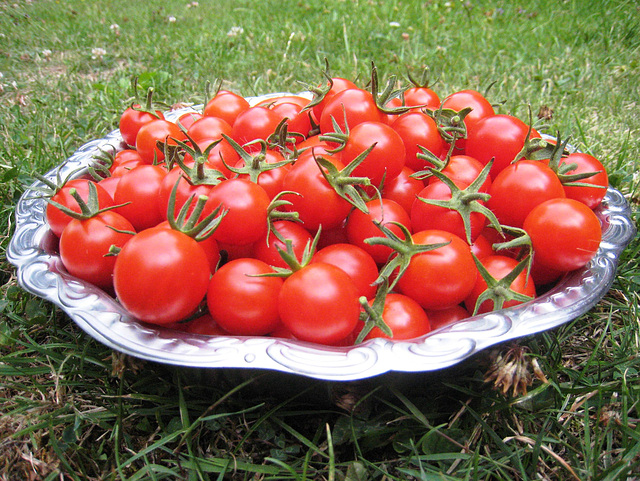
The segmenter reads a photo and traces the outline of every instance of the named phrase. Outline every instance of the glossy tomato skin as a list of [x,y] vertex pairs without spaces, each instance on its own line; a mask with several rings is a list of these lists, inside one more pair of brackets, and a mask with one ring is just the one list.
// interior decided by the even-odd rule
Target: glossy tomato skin
[[335,95],[340,92],[347,89],[353,89],[358,88],[356,84],[350,80],[344,78],[338,77],[333,77],[330,89],[319,103],[312,107],[312,111],[317,123],[321,117],[323,109]]
[[162,119],[157,119],[142,126],[138,132],[136,137],[135,146],[140,156],[146,164],[158,163],[163,161],[165,157],[164,150],[157,147],[157,142],[163,142],[171,145],[175,145],[174,139],[183,141],[187,138],[184,133],[175,123]]
[[117,256],[108,256],[111,246],[121,248],[131,239],[132,235],[124,232],[134,232],[133,225],[122,216],[111,210],[102,212],[86,220],[72,219],[65,228],[60,238],[60,256],[62,261],[69,273],[103,289],[111,289],[113,282],[113,271]]
[[[466,89],[455,92],[444,99],[442,103],[443,108],[458,111],[468,107],[472,109],[465,117],[464,120],[468,134],[481,119],[495,115],[494,109],[491,103],[480,93],[471,89]],[[456,141],[456,153],[465,154],[467,139],[461,138]]]
[[158,195],[163,180],[167,174],[165,169],[159,166],[146,164],[137,167],[122,176],[115,191],[114,202],[119,205],[125,203],[116,210],[131,222],[137,231],[143,230],[156,225],[166,219],[166,213],[161,211],[159,206]]
[[[238,144],[243,145],[256,140],[267,140],[268,137],[275,132],[277,126],[283,118],[280,114],[275,111],[265,107],[259,106],[254,106],[240,113],[233,123],[231,136]],[[254,145],[244,147],[247,151],[254,152],[260,150],[260,144],[252,144]]]
[[[442,181],[429,183],[417,196],[410,211],[411,225],[415,231],[431,229],[437,229],[451,232],[462,238],[467,240],[467,235],[462,217],[458,211],[424,202],[420,199],[428,200],[447,201],[451,199],[452,195],[450,187]],[[469,236],[472,242],[480,235],[487,223],[487,218],[481,212],[470,212],[470,229]],[[458,181],[454,181],[455,185],[462,190],[468,187],[468,184]],[[484,205],[482,201],[478,199],[479,204]]]
[[155,115],[152,113],[139,110],[142,107],[138,104],[134,104],[122,113],[119,123],[120,134],[127,145],[131,146],[135,146],[137,133],[143,125],[157,119],[163,119],[165,115],[160,111],[155,111]]
[[441,101],[437,93],[429,87],[412,87],[404,92],[404,101],[406,106],[421,107],[425,107],[432,110],[438,109],[441,103]]
[[602,236],[600,221],[592,210],[584,204],[573,199],[560,198],[549,200],[535,207],[525,219],[523,228],[531,237],[534,253],[534,261],[541,267],[547,267],[553,271],[566,272],[584,267],[595,255],[599,247]]
[[602,201],[606,193],[609,182],[606,169],[598,159],[588,154],[579,152],[573,152],[563,159],[563,164],[576,164],[576,168],[565,173],[571,175],[590,172],[594,172],[595,174],[579,181],[586,184],[591,184],[594,186],[574,186],[564,185],[565,193],[567,197],[580,201],[592,209],[595,209]]
[[295,272],[284,281],[278,300],[280,317],[284,325],[297,339],[328,345],[338,344],[354,330],[360,316],[360,307],[357,288],[350,277],[342,270],[332,265],[323,263],[312,263]]
[[221,243],[236,245],[247,245],[252,244],[262,237],[267,231],[267,218],[270,201],[269,197],[263,188],[257,184],[246,179],[235,178],[222,181],[210,190],[203,215],[211,212],[218,206],[227,211],[213,235],[215,239]]
[[[393,333],[391,337],[386,334],[378,327],[374,327],[364,339],[381,338],[397,340],[405,340],[414,339],[424,335],[431,331],[431,327],[429,319],[423,308],[414,300],[407,296],[396,293],[389,293],[386,297],[382,315],[383,319]],[[373,305],[373,300],[369,300],[369,304]]]
[[388,181],[398,176],[405,164],[405,147],[402,139],[398,133],[385,123],[365,121],[353,127],[350,131],[348,139],[340,153],[340,159],[346,166],[375,143],[373,148],[360,164],[353,170],[353,177],[368,177],[374,186],[379,186],[383,180]]
[[489,190],[490,198],[487,203],[488,207],[494,212],[501,224],[514,227],[522,227],[524,221],[529,212],[537,205],[552,198],[565,198],[565,192],[563,186],[555,173],[541,161],[522,160],[508,166],[495,177]]
[[212,185],[202,184],[198,185],[189,181],[188,175],[177,165],[166,173],[160,184],[157,196],[158,208],[162,216],[163,220],[167,218],[169,202],[176,183],[178,184],[175,193],[175,215],[177,216],[180,210],[186,202],[193,196],[191,203],[191,211],[195,204],[198,196],[203,195],[207,196],[213,187]]
[[376,263],[372,256],[363,249],[352,244],[344,243],[337,243],[322,248],[315,253],[312,259],[312,263],[320,262],[334,265],[342,270],[349,275],[354,282],[357,288],[359,296],[363,296],[367,298],[373,298],[377,288],[374,284],[378,276],[378,268]]
[[[493,158],[493,164],[491,170],[491,174],[494,178],[514,160],[524,147],[529,127],[521,120],[513,116],[504,114],[499,114],[482,119],[469,131],[466,142],[465,153],[477,159],[485,165]],[[533,128],[529,138],[540,138],[540,134]]]
[[207,258],[203,250],[195,240],[178,231],[158,228],[151,228],[138,233],[129,240],[117,256],[114,271],[114,285],[116,296],[123,306],[137,319],[154,324],[165,325],[182,320],[192,313],[203,300],[206,294],[211,274]]
[[[89,188],[89,183],[95,184],[97,193],[99,206],[101,208],[109,207],[114,205],[114,201],[111,195],[103,187],[88,179],[71,179],[51,197],[51,200],[68,208],[76,212],[80,213],[81,209],[74,197],[70,193],[70,189],[75,189],[82,199],[86,202],[88,198]],[[72,218],[63,212],[53,204],[48,203],[45,212],[47,222],[51,230],[57,237],[61,236],[63,230]]]
[[457,322],[470,317],[470,314],[464,306],[457,304],[448,308],[437,310],[428,310],[426,311],[432,330]]
[[416,172],[405,166],[397,177],[385,182],[382,192],[382,197],[395,201],[403,207],[405,211],[409,213],[417,195],[425,186],[423,181],[410,176]]
[[327,103],[322,112],[320,119],[320,130],[322,134],[334,132],[334,128],[332,120],[333,118],[344,132],[347,124],[350,130],[360,123],[367,121],[386,123],[386,116],[377,106],[370,92],[359,88],[353,89],[346,89],[338,93]]
[[[515,269],[519,262],[511,257],[500,255],[491,255],[479,260],[492,277],[498,280],[502,279]],[[525,269],[516,278],[510,285],[510,289],[521,294],[535,299],[536,293],[534,281]],[[474,288],[464,302],[466,309],[470,312],[474,312],[478,298],[487,288],[487,284],[479,272]],[[478,308],[477,315],[495,310],[494,306],[492,301],[487,300],[480,304]],[[515,306],[523,302],[515,299],[504,302],[502,308],[507,308]]]
[[211,278],[207,293],[207,303],[210,314],[216,323],[227,332],[234,335],[247,335],[258,336],[268,334],[279,325],[278,296],[283,283],[282,279],[278,277],[265,277],[261,275],[273,273],[273,269],[265,263],[256,259],[245,258],[233,260],[225,264],[216,271]]
[[356,209],[348,217],[346,225],[346,231],[349,242],[361,248],[370,254],[379,265],[385,263],[393,252],[390,247],[382,245],[372,245],[365,243],[366,239],[374,237],[384,237],[383,233],[374,222],[378,222],[401,238],[404,238],[402,231],[395,223],[402,224],[412,233],[412,226],[410,216],[400,205],[393,201],[388,199],[383,198],[376,200],[368,201],[366,205],[368,209],[368,214]]
[[[286,194],[282,198],[291,202],[290,210],[297,212],[304,226],[311,232],[316,232],[321,225],[323,230],[329,230],[339,226],[344,222],[351,209],[351,204],[339,196],[327,182],[318,166],[312,157],[308,156],[304,158],[299,158],[285,177],[282,190],[298,193],[300,195]],[[334,164],[339,171],[345,167],[335,156],[323,155],[322,157]]]
[[243,97],[233,92],[221,90],[206,104],[203,110],[203,115],[208,116],[217,117],[222,119],[232,126],[239,114],[250,108],[249,102]]
[[279,253],[278,248],[286,252],[287,248],[285,243],[278,239],[273,231],[275,230],[286,240],[291,241],[293,251],[297,259],[301,259],[306,246],[312,242],[312,235],[300,224],[295,222],[283,220],[273,222],[273,228],[268,237],[268,243],[266,234],[253,245],[253,256],[269,265],[283,268],[287,268],[288,266]]
[[403,141],[405,147],[406,155],[405,165],[415,171],[419,171],[425,168],[426,162],[416,156],[422,153],[421,146],[437,157],[443,156],[445,144],[439,132],[435,121],[427,115],[421,112],[409,112],[399,116],[396,121],[392,124],[392,128],[399,134]]
[[197,143],[204,140],[217,140],[223,138],[222,135],[231,136],[232,128],[230,124],[223,119],[216,117],[205,116],[195,121],[187,130],[187,134],[193,141]]
[[426,252],[417,254],[413,256],[406,271],[398,280],[396,285],[398,292],[407,295],[415,300],[425,309],[440,309],[447,308],[460,303],[469,295],[476,281],[477,268],[471,254],[469,245],[461,238],[448,232],[437,230],[427,230],[414,233],[412,237],[414,244],[435,244],[449,242],[445,246]]
[[[452,155],[448,163],[440,172],[445,175],[450,179],[454,181],[460,181],[469,184],[475,181],[480,174],[484,166],[479,160],[467,155]],[[489,174],[480,188],[480,192],[488,192],[492,183],[492,179]],[[428,183],[441,182],[434,176],[429,178]]]

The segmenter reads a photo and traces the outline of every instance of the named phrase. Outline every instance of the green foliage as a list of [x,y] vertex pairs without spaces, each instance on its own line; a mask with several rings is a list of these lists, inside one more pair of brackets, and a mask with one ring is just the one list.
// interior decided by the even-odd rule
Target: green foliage
[[[0,261],[0,478],[62,479],[332,479],[343,480],[412,479],[625,479],[640,473],[639,342],[640,245],[636,239],[622,256],[618,276],[608,295],[588,314],[560,328],[522,340],[529,359],[537,359],[549,383],[536,382],[525,396],[502,395],[483,382],[486,354],[463,367],[431,375],[410,377],[402,386],[380,381],[340,386],[342,402],[336,403],[323,383],[311,383],[290,399],[269,390],[269,377],[213,374],[200,378],[175,369],[119,356],[91,339],[49,303],[21,290],[4,255]],[[383,77],[429,66],[441,97],[461,88],[490,89],[499,111],[525,116],[529,104],[534,114],[544,107],[553,110],[547,131],[561,130],[574,144],[604,160],[613,185],[627,195],[638,221],[639,161],[640,6],[634,1],[507,1],[294,0],[153,1],[20,0],[0,3],[0,224],[0,254],[5,252],[12,233],[12,209],[34,172],[44,172],[59,164],[84,143],[117,128],[119,116],[131,95],[131,79],[136,75],[143,90],[152,85],[159,101],[202,103],[206,82],[223,78],[225,88],[247,95],[301,90],[300,81],[318,83],[327,56],[333,73],[366,84],[372,60]]]

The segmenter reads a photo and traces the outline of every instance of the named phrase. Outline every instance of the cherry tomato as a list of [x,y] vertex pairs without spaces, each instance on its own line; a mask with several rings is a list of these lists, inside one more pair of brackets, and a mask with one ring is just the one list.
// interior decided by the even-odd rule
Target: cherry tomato
[[197,143],[201,141],[208,140],[210,144],[211,141],[221,139],[223,134],[230,136],[232,132],[232,128],[230,124],[221,118],[215,117],[205,116],[200,119],[195,121],[186,131],[190,139]]
[[425,309],[440,309],[447,308],[460,303],[468,296],[476,282],[477,268],[471,254],[470,247],[464,240],[452,233],[436,230],[428,230],[414,233],[412,237],[414,244],[436,244],[448,242],[445,246],[425,252],[414,255],[402,276],[398,278],[396,286],[398,292],[407,295],[415,300]]
[[393,252],[390,247],[382,245],[370,245],[365,242],[366,239],[374,237],[384,237],[384,235],[374,222],[380,223],[400,237],[404,239],[404,235],[396,223],[402,224],[411,232],[412,227],[409,215],[400,205],[393,201],[388,199],[383,198],[366,202],[368,214],[356,209],[348,216],[346,227],[346,231],[349,242],[361,248],[370,254],[379,265],[385,263]]
[[546,267],[554,271],[567,272],[583,267],[595,256],[601,240],[602,232],[600,222],[594,212],[586,205],[573,199],[557,198],[544,202],[532,209],[524,222],[523,228],[531,237],[534,253],[534,260],[541,267]]
[[155,324],[165,325],[182,320],[192,313],[203,300],[206,294],[211,273],[206,255],[200,245],[192,238],[175,230],[152,228],[138,233],[127,242],[117,256],[114,271],[114,285],[116,296],[123,307],[139,320]]
[[354,88],[346,89],[338,93],[327,103],[322,112],[320,119],[320,130],[322,134],[335,131],[332,120],[333,118],[344,132],[347,124],[349,129],[353,129],[357,124],[367,121],[386,123],[386,116],[377,106],[370,92],[365,90]]
[[[292,203],[287,209],[297,212],[302,223],[309,231],[314,232],[321,226],[323,230],[337,227],[343,223],[351,209],[351,204],[337,194],[335,190],[328,184],[316,162],[310,156],[305,159],[299,158],[284,179],[283,190],[296,192],[300,195],[286,194],[282,198]],[[333,156],[323,155],[322,157],[334,164],[341,171],[345,166]]]
[[429,87],[416,87],[418,86],[410,88],[404,92],[404,101],[406,106],[425,107],[434,110],[438,109],[441,103],[441,101],[437,93]]
[[281,237],[291,241],[294,254],[298,260],[302,259],[303,253],[307,244],[312,242],[312,236],[301,224],[294,222],[282,220],[273,222],[273,228],[269,234],[268,243],[266,234],[253,245],[253,256],[269,265],[283,268],[287,268],[288,266],[279,253],[278,248],[286,252],[286,245],[275,235],[274,230],[278,232]]
[[206,116],[217,117],[222,119],[232,126],[238,115],[248,109],[250,106],[249,102],[243,97],[235,93],[221,89],[212,99],[208,101],[203,110],[203,115]]
[[157,147],[157,142],[176,145],[171,139],[186,140],[184,132],[175,124],[169,121],[162,119],[157,119],[142,126],[138,132],[136,138],[135,147],[143,161],[148,164],[157,163],[163,161],[165,157],[164,150]]
[[166,170],[158,165],[145,165],[137,166],[122,177],[116,188],[114,199],[115,204],[126,204],[117,208],[117,212],[127,218],[133,225],[137,232],[156,225],[166,219],[166,212],[160,212],[158,196],[163,180],[167,174]]
[[[233,124],[231,136],[238,144],[243,145],[256,140],[266,140],[275,132],[276,128],[283,118],[280,114],[268,108],[260,106],[254,106],[240,113]],[[251,152],[260,150],[260,144],[255,144],[251,146],[245,146],[246,150]]]
[[[481,119],[469,130],[466,142],[465,153],[475,158],[485,165],[493,158],[493,164],[491,170],[491,174],[493,178],[511,163],[524,148],[529,127],[521,120],[511,115],[499,114]],[[533,128],[530,134],[530,138],[540,138],[540,134]]]
[[[99,208],[109,207],[114,205],[114,201],[110,194],[101,186],[90,180],[84,179],[71,179],[51,197],[51,200],[76,212],[80,213],[81,209],[76,200],[70,193],[71,188],[75,190],[85,202],[88,200],[89,187],[89,183],[95,184],[98,197]],[[54,234],[59,238],[66,225],[73,219],[53,204],[48,203],[46,207],[46,217],[49,227]]]
[[421,112],[409,112],[402,115],[393,123],[392,128],[399,134],[403,141],[406,152],[406,158],[405,165],[415,171],[419,171],[425,168],[426,162],[416,156],[422,153],[421,146],[439,158],[444,152],[445,144],[439,132],[435,121],[427,115]]
[[508,166],[495,177],[489,190],[490,198],[487,204],[497,217],[501,224],[516,227],[522,227],[524,221],[529,212],[537,205],[549,199],[565,197],[564,189],[556,174],[541,161],[522,160]]
[[354,329],[359,319],[360,309],[358,291],[353,281],[344,271],[333,265],[322,263],[311,263],[286,278],[281,288],[278,301],[280,317],[284,325],[298,339],[323,344],[336,344],[348,336]]
[[160,111],[155,111],[155,114],[141,110],[141,106],[138,104],[134,104],[122,113],[119,123],[120,134],[127,145],[131,146],[135,146],[138,132],[142,126],[156,119],[164,119],[164,114]]
[[320,262],[334,265],[342,270],[349,275],[357,287],[359,296],[363,296],[367,298],[371,298],[375,295],[376,289],[374,283],[378,276],[378,268],[376,263],[372,256],[363,249],[352,244],[344,243],[339,243],[324,247],[316,252],[312,259],[312,263]]
[[104,289],[111,289],[113,282],[113,271],[116,260],[116,255],[108,256],[112,245],[121,248],[132,238],[132,234],[125,233],[125,231],[134,232],[134,228],[129,221],[116,212],[110,210],[99,213],[94,216],[84,220],[72,219],[63,231],[60,240],[60,256],[63,263],[70,274]]
[[408,167],[404,167],[399,175],[394,178],[389,180],[385,180],[382,192],[382,197],[395,201],[403,207],[405,211],[409,213],[417,195],[425,186],[423,181],[410,176],[415,172]]
[[[441,171],[445,175],[452,180],[456,181],[461,181],[467,184],[471,184],[478,176],[481,172],[484,166],[481,162],[474,158],[467,155],[452,155],[449,161]],[[480,190],[482,192],[488,192],[492,182],[492,176],[488,175]],[[440,182],[437,177],[433,176],[429,178],[428,183]]]
[[[515,269],[519,262],[511,257],[500,255],[491,255],[479,260],[492,277],[499,280],[505,277]],[[527,273],[526,269],[519,274],[511,284],[509,288],[515,292],[533,298],[536,296],[535,285],[533,279]],[[487,284],[483,277],[478,273],[474,288],[464,302],[466,307],[469,312],[474,312],[478,298],[481,294],[487,290]],[[496,309],[492,301],[486,300],[479,305],[477,312],[479,314],[489,312]],[[522,303],[523,301],[512,299],[505,301],[501,308],[508,308]]]
[[601,202],[606,193],[609,182],[606,170],[602,163],[596,158],[588,154],[576,152],[570,154],[562,160],[564,164],[577,164],[576,168],[565,173],[571,175],[590,172],[595,172],[595,174],[577,182],[594,185],[592,186],[575,186],[564,185],[565,193],[567,197],[580,201],[592,209],[595,209]]
[[470,313],[461,305],[457,304],[448,308],[437,310],[428,310],[426,311],[432,330],[434,330],[446,325],[452,324],[467,318],[470,317]]
[[398,176],[405,164],[405,148],[403,140],[397,132],[385,123],[364,121],[351,128],[348,139],[340,153],[340,159],[343,164],[347,165],[370,147],[375,144],[373,148],[362,161],[353,171],[353,177],[368,177],[374,186],[379,186],[383,180],[390,180]]
[[[397,340],[404,340],[413,339],[424,335],[431,331],[431,327],[428,316],[423,309],[416,301],[409,297],[398,293],[389,293],[386,297],[382,315],[383,319],[392,331],[393,335],[391,338],[378,327],[374,327],[364,339],[381,338]],[[369,300],[369,304],[373,305],[373,300]]]
[[203,215],[213,211],[217,207],[221,205],[227,212],[222,219],[213,236],[217,240],[222,243],[240,245],[252,244],[262,237],[267,232],[267,217],[270,200],[264,189],[257,184],[246,179],[235,178],[222,181],[211,189]]
[[238,335],[254,335],[258,336],[268,334],[279,325],[278,296],[283,283],[282,279],[278,277],[264,277],[263,274],[270,274],[274,271],[269,265],[259,260],[246,258],[233,260],[225,264],[216,271],[211,278],[207,293],[207,303],[211,316],[220,327],[231,334]]
[[347,89],[353,89],[357,88],[356,84],[350,80],[338,77],[332,77],[332,83],[330,88],[321,101],[312,108],[312,111],[316,119],[320,119],[323,109],[335,95],[340,92]]
[[[454,93],[445,98],[442,104],[443,108],[458,111],[468,107],[472,109],[464,118],[464,124],[466,125],[467,133],[469,133],[481,119],[495,115],[494,109],[490,102],[480,93],[474,90],[466,89]],[[467,140],[463,138],[459,138],[456,142],[457,153],[465,153],[465,149]]]

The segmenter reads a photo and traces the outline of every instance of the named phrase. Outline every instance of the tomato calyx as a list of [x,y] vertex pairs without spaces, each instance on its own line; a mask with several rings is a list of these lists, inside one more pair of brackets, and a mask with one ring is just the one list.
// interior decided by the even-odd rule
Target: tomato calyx
[[195,195],[191,195],[183,205],[177,215],[175,214],[177,192],[179,184],[179,179],[174,185],[169,200],[167,211],[167,219],[169,224],[172,229],[180,232],[198,241],[204,240],[213,235],[228,210],[222,210],[222,205],[218,205],[212,212],[202,219],[200,218],[208,199],[207,195],[201,195],[197,197],[195,205],[192,207]]
[[[311,241],[306,243],[304,249],[300,258],[297,257],[294,250],[293,241],[290,239],[280,238],[285,245],[285,250],[276,244],[276,249],[288,268],[281,267],[272,265],[273,273],[262,274],[256,275],[259,277],[278,277],[285,278],[290,276],[295,272],[299,271],[311,263],[311,261],[317,249],[317,245],[321,234],[321,228],[319,228],[316,234]],[[274,233],[278,232],[274,229]]]
[[72,218],[80,220],[87,220],[101,213],[121,207],[130,203],[131,202],[100,208],[96,184],[92,182],[88,182],[88,193],[86,201],[82,198],[75,188],[70,188],[69,193],[77,203],[80,209],[80,212],[75,211],[64,205],[50,199],[47,199],[48,203],[53,205]]
[[578,165],[575,163],[567,163],[563,161],[569,154],[567,147],[570,137],[562,141],[559,130],[556,135],[556,142],[551,153],[548,166],[554,171],[564,186],[588,187],[605,189],[605,186],[579,181],[593,176],[603,171],[593,171],[574,174],[567,173],[577,169]]
[[[295,146],[296,143],[305,139],[303,134],[295,132],[289,132],[288,127],[288,117],[285,117],[279,122],[274,131],[266,140],[266,145],[272,149],[276,149],[281,152],[283,156],[290,158],[294,157],[296,151]],[[290,148],[290,144],[294,146],[294,149]]]
[[224,165],[232,172],[239,175],[247,175],[251,182],[258,183],[258,178],[262,173],[282,167],[293,163],[293,158],[277,162],[271,163],[266,162],[266,155],[268,145],[266,141],[260,139],[253,142],[260,144],[260,150],[256,153],[252,154],[248,152],[239,144],[226,134],[222,134],[223,138],[229,143],[238,154],[244,163],[243,167],[233,167],[226,164]]
[[432,82],[430,82],[431,72],[429,67],[423,67],[419,80],[415,78],[409,68],[407,70],[407,78],[413,87],[420,88],[428,89],[432,89],[439,80],[439,78]]
[[394,75],[390,76],[384,89],[380,93],[379,86],[379,82],[377,68],[372,61],[371,76],[371,82],[370,89],[374,100],[379,110],[389,115],[399,115],[407,112],[416,107],[406,106],[403,104],[397,107],[388,107],[387,105],[393,98],[401,98],[408,87],[404,87],[399,89],[395,88],[397,81],[397,77]]
[[362,296],[358,299],[362,309],[360,316],[360,320],[365,324],[355,340],[354,344],[360,344],[373,329],[377,327],[386,335],[392,338],[394,333],[383,318],[383,314],[386,297],[390,291],[389,280],[385,278],[379,286],[373,301],[370,305],[366,296]]
[[467,138],[467,128],[464,119],[473,109],[470,107],[466,107],[458,111],[443,107],[444,103],[436,110],[426,108],[421,110],[434,120],[443,139],[448,143],[455,145],[456,140]]
[[153,98],[155,91],[153,87],[148,87],[145,97],[141,98],[139,94],[139,89],[138,78],[137,76],[132,79],[132,88],[134,95],[128,100],[129,108],[136,111],[147,113],[156,118],[157,119],[161,118],[157,111],[159,107],[164,109],[168,108],[168,105],[162,102],[153,101]]
[[417,254],[426,252],[440,248],[449,244],[451,242],[446,242],[431,244],[415,244],[412,239],[411,233],[407,227],[400,223],[396,222],[390,222],[387,224],[394,224],[400,229],[405,239],[400,237],[387,227],[380,222],[374,220],[374,224],[381,230],[385,237],[372,237],[364,240],[365,243],[371,245],[382,245],[391,248],[395,253],[391,255],[389,259],[380,270],[379,275],[374,284],[378,285],[392,278],[397,270],[396,276],[390,284],[389,289],[393,289],[398,280],[407,269],[413,256]]
[[210,151],[223,140],[222,139],[214,140],[203,150],[194,142],[190,145],[177,139],[172,139],[183,151],[191,156],[194,161],[193,166],[189,166],[184,162],[183,157],[174,146],[165,145],[166,159],[168,160],[167,167],[169,168],[176,163],[183,172],[183,178],[190,184],[194,186],[201,185],[214,186],[220,183],[225,177],[223,173],[216,169],[206,167],[205,164]]
[[280,210],[280,208],[292,205],[291,201],[281,198],[285,195],[301,195],[300,193],[293,191],[282,191],[273,198],[270,203],[267,210],[267,246],[269,243],[269,235],[272,231],[276,237],[282,242],[286,243],[286,239],[282,236],[274,226],[275,222],[282,221],[301,222],[298,212],[285,210]]
[[368,213],[368,209],[366,205],[366,201],[363,197],[363,193],[358,190],[358,187],[374,187],[368,177],[355,177],[351,175],[373,149],[376,145],[376,142],[360,154],[346,166],[341,170],[328,160],[321,156],[316,156],[314,152],[313,157],[327,183],[332,187],[339,196],[364,213]]
[[537,160],[548,159],[555,147],[543,139],[538,137],[531,137],[534,128],[533,125],[533,119],[530,105],[529,104],[528,109],[529,120],[527,133],[525,137],[525,141],[522,149],[510,163],[515,163],[522,159]]
[[502,228],[497,218],[493,212],[480,201],[486,202],[490,197],[490,194],[478,191],[486,181],[493,163],[491,160],[482,170],[473,182],[463,189],[460,189],[449,177],[435,169],[429,169],[433,175],[448,186],[451,191],[451,198],[447,200],[429,199],[417,196],[417,199],[422,202],[447,209],[454,210],[458,212],[463,222],[467,242],[471,245],[473,241],[471,233],[471,214],[475,212],[483,215],[488,221],[490,225],[502,234]]
[[511,301],[526,302],[532,300],[532,297],[516,292],[510,287],[513,282],[524,270],[530,263],[530,256],[523,258],[510,273],[500,279],[494,278],[484,266],[480,260],[473,253],[473,258],[479,273],[487,285],[487,289],[478,296],[472,315],[476,315],[481,305],[487,301],[491,301],[493,305],[493,311],[501,309],[506,302]]
[[321,72],[327,81],[327,84],[319,86],[315,86],[301,82],[306,90],[313,94],[313,97],[307,105],[301,111],[307,111],[320,104],[321,104],[334,85],[334,81],[330,74],[329,61],[325,56],[325,68]]

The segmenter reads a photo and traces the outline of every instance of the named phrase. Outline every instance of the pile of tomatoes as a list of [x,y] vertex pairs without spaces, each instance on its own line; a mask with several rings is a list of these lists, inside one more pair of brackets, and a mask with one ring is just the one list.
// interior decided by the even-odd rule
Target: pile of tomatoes
[[152,100],[152,92],[123,111],[119,126],[125,148],[99,155],[88,176],[59,182],[45,212],[52,232],[59,237],[60,256],[69,273],[110,292],[139,321],[208,335],[279,336],[328,345],[350,345],[372,337],[415,338],[445,324],[477,314],[525,302],[566,273],[584,266],[595,255],[601,240],[601,224],[593,211],[605,195],[608,180],[604,166],[591,155],[568,151],[566,140],[544,141],[534,127],[515,116],[497,113],[485,96],[474,90],[460,90],[441,99],[431,86],[417,82],[399,89],[394,77],[380,90],[375,66],[368,89],[346,79],[329,76],[308,95],[269,96],[251,104],[237,93],[218,89],[199,111],[189,111],[170,122]]

